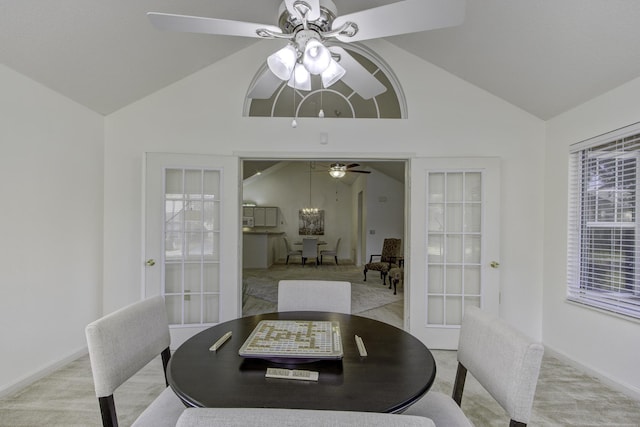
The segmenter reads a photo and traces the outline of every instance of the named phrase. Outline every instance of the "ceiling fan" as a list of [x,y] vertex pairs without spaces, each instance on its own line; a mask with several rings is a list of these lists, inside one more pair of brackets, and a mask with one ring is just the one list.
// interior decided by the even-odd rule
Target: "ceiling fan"
[[463,22],[465,10],[465,0],[405,0],[340,16],[332,0],[283,0],[279,10],[278,26],[241,21],[153,12],[146,13],[152,24],[159,29],[173,31],[287,40],[287,45],[267,58],[268,70],[257,79],[248,96],[255,99],[269,99],[284,80],[295,90],[311,91],[311,75],[319,75],[325,88],[340,80],[365,99],[373,98],[386,90],[385,86],[344,49],[338,42],[348,43],[458,25]]
[[344,177],[348,173],[362,173],[367,174],[372,173],[369,171],[352,169],[361,165],[355,163],[347,164],[338,162],[333,164],[329,165],[328,171],[330,176],[337,179]]

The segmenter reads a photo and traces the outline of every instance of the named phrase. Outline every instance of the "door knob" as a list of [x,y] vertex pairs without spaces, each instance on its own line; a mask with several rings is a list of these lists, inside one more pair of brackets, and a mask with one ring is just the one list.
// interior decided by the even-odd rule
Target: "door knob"
[[149,259],[146,261],[146,265],[149,266],[154,266],[155,264],[155,260],[153,259]]
[[497,261],[493,261],[490,263],[490,267],[495,269],[499,268],[499,264],[500,265]]

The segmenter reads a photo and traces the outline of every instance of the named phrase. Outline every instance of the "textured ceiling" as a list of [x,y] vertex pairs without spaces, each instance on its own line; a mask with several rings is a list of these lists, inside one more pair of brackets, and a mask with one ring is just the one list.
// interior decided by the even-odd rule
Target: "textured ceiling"
[[[145,14],[147,10],[268,23],[275,23],[279,0],[109,0],[0,0],[0,62],[101,114],[108,114],[223,58],[257,41],[245,38],[159,32],[150,25]],[[393,37],[388,39],[392,43],[543,119],[547,119],[618,86],[640,75],[640,0],[468,0],[465,22],[458,27]],[[347,13],[394,2],[393,0],[334,0],[340,13]]]

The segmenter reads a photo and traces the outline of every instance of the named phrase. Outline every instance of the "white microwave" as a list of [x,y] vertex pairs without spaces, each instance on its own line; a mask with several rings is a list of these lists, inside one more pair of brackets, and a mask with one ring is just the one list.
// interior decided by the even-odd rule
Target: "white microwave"
[[254,227],[254,218],[252,217],[242,217],[242,226],[245,227]]

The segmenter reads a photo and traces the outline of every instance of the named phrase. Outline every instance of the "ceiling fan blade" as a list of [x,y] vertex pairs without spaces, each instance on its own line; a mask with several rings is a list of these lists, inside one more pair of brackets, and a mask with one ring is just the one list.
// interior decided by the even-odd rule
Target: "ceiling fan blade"
[[328,50],[340,56],[339,64],[347,71],[341,80],[364,99],[370,99],[386,91],[386,87],[365,68],[340,46],[331,46]]
[[356,163],[352,163],[348,165],[347,164],[346,168],[349,169],[351,168],[360,166],[360,164]]
[[[312,21],[316,20],[320,18],[320,0],[304,0],[300,3],[305,3],[311,7],[307,15],[307,20]],[[286,7],[290,14],[296,16],[300,16],[294,7],[294,4],[301,1],[299,0],[285,0]]]
[[370,171],[356,170],[348,170],[345,172],[352,173],[361,173],[368,174],[372,173]]
[[463,22],[465,13],[465,0],[406,0],[369,9],[350,14],[339,16],[332,22],[332,29],[336,29],[348,22],[352,22],[357,25],[358,31],[353,37],[343,36],[336,36],[340,41],[347,42],[358,41],[429,30],[458,25]]
[[262,38],[255,32],[259,29],[265,29],[277,33],[282,33],[281,29],[275,26],[249,22],[228,20],[223,19],[191,16],[162,13],[152,12],[148,12],[147,15],[152,24],[160,30],[221,35]]
[[281,80],[267,68],[256,80],[253,86],[248,93],[247,97],[254,99],[268,99],[272,96],[279,86],[283,84],[283,81]]

